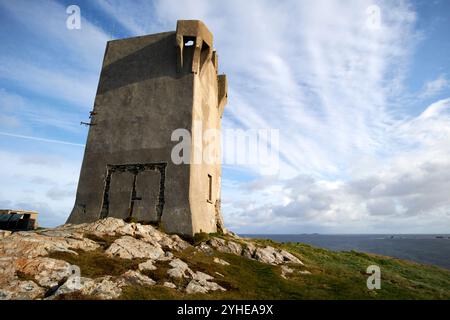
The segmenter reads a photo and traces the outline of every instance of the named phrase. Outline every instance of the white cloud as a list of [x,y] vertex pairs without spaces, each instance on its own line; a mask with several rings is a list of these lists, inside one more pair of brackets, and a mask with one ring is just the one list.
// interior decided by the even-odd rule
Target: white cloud
[[[369,167],[346,180],[321,179],[302,175],[286,181],[276,181],[264,179],[252,183],[253,188],[247,188],[252,195],[245,212],[240,211],[240,203],[232,204],[230,210],[238,213],[239,219],[235,221],[235,215],[231,214],[228,220],[231,226],[240,230],[246,230],[247,226],[255,227],[255,220],[259,228],[267,231],[306,232],[312,228],[319,228],[324,232],[341,232],[360,233],[364,232],[443,233],[448,232],[448,226],[445,222],[450,219],[450,199],[447,194],[450,189],[450,106],[450,98],[431,104],[420,116],[405,121],[392,132],[398,140],[393,142],[400,147],[387,159]],[[271,194],[275,185],[279,190],[278,194],[284,194],[288,199],[279,200]],[[246,198],[247,193],[240,196]],[[266,227],[270,221],[270,228]]]
[[68,17],[65,7],[55,1],[28,1],[18,0],[12,2],[0,1],[0,7],[19,25],[24,27],[28,36],[35,41],[23,41],[19,42],[6,36],[3,40],[6,49],[0,54],[0,79],[8,81],[42,96],[62,100],[88,109],[92,106],[104,51],[109,37],[105,32],[85,19],[82,11],[82,26],[80,30],[70,30],[66,28],[66,21]]
[[15,82],[41,96],[66,101],[82,108],[88,109],[92,108],[95,96],[95,93],[98,81],[98,75],[90,73],[83,73],[75,69],[59,70],[56,68],[49,69],[35,66],[32,62],[19,61],[15,59],[0,57],[0,77],[9,81]]
[[[30,34],[33,34],[36,39],[40,40],[40,46],[34,50],[26,52],[29,55],[27,60],[35,62],[38,57],[40,62],[51,62],[56,59],[59,60],[58,53],[63,55],[64,59],[79,63],[78,67],[86,70],[99,69],[101,60],[105,49],[106,42],[110,37],[102,30],[87,20],[81,7],[81,14],[82,22],[80,30],[69,30],[66,26],[66,21],[69,16],[66,12],[66,7],[53,0],[36,1],[16,0],[14,1],[4,1],[0,2],[0,7],[11,17],[24,26]],[[50,58],[45,59],[45,53],[40,50],[53,51]],[[65,50],[62,52],[54,52],[55,48]],[[21,48],[28,46],[28,43],[21,43]],[[17,54],[23,54],[21,51]]]
[[433,80],[426,82],[423,87],[419,95],[420,98],[423,99],[432,97],[440,93],[445,89],[446,89],[450,88],[450,83],[447,78],[442,73],[439,77]]
[[134,0],[131,6],[129,2],[117,0],[101,0],[93,2],[107,14],[113,18],[119,23],[133,36],[139,36],[150,33],[154,27],[155,23],[153,19],[154,11],[153,5],[151,1],[139,0]]
[[[219,66],[229,77],[229,103],[225,110],[223,127],[264,128],[280,128],[281,172],[277,179],[260,178],[250,185],[235,182],[224,185],[223,198],[225,220],[231,228],[243,232],[307,232],[313,230],[333,232],[443,231],[442,222],[448,219],[448,203],[439,190],[448,190],[450,186],[423,168],[432,168],[438,173],[448,170],[447,116],[443,110],[448,107],[445,100],[429,107],[421,116],[412,119],[405,111],[407,105],[397,109],[397,103],[405,94],[403,85],[419,35],[415,30],[416,14],[407,1],[288,1],[282,2],[264,1],[228,2],[196,1],[187,4],[164,0],[156,6],[160,17],[169,22],[181,18],[203,19],[215,36],[215,47],[219,50]],[[381,8],[381,24],[379,28],[368,28],[366,9],[374,3]],[[427,87],[429,92],[443,84],[442,80]]]
[[367,16],[366,9],[374,3],[370,1],[288,1],[281,3],[270,1],[223,2],[197,1],[181,4],[176,1],[160,1],[156,7],[161,18],[171,22],[181,18],[195,18],[204,20],[215,36],[215,45],[219,53],[219,65],[229,76],[229,103],[225,110],[224,127],[237,124],[245,128],[271,128],[280,129],[281,139],[281,176],[286,178],[301,173],[312,173],[316,176],[345,174],[347,164],[364,155],[370,156],[385,143],[387,126],[393,121],[388,103],[392,89],[391,83],[401,77],[404,66],[413,42],[412,30],[415,14],[404,3],[379,2],[382,15],[382,26],[377,30],[369,30],[366,25]]
[[[83,136],[83,142],[86,131],[85,127],[80,127],[79,121],[87,117],[86,113],[80,111],[75,109],[68,108],[64,105],[46,104],[39,102],[34,99],[29,99],[20,95],[1,89],[0,90],[0,123],[4,118],[4,123],[2,126],[2,131],[10,131],[3,134],[18,135],[33,135],[34,129],[42,128],[62,131],[68,133],[74,133]],[[61,139],[52,139],[56,141]]]
[[[2,186],[0,190],[0,203],[1,207],[19,209],[35,210],[39,212],[39,223],[44,226],[53,226],[64,223],[73,206],[82,153],[82,148],[78,153],[71,150],[67,153],[63,152],[62,149],[49,149],[48,146],[42,146],[42,150],[51,150],[51,152],[28,152],[24,150],[21,152],[14,152],[0,151],[0,175],[2,178]],[[34,150],[30,146],[27,150]]]
[[73,146],[84,147],[84,145],[83,144],[79,144],[66,141],[52,139],[48,139],[32,136],[21,135],[4,132],[0,132],[0,135],[4,136],[9,137],[24,139],[32,140],[37,141],[50,143],[59,144],[71,145]]
[[[449,216],[449,204],[445,193],[449,188],[449,100],[442,100],[430,106],[413,119],[395,104],[404,97],[403,84],[417,38],[415,27],[416,15],[408,1],[374,1],[381,9],[381,28],[368,28],[366,9],[375,3],[369,0],[353,1],[331,0],[278,2],[269,0],[191,1],[161,0],[151,4],[139,0],[135,6],[113,0],[105,0],[95,4],[131,34],[175,30],[176,19],[202,19],[213,32],[219,55],[219,66],[229,77],[229,103],[225,110],[222,127],[248,129],[271,128],[280,129],[280,176],[263,177],[253,183],[232,181],[224,175],[223,208],[227,224],[237,231],[280,232],[389,232],[440,232]],[[64,7],[54,1],[36,2],[19,1],[0,4],[41,41],[44,47],[30,50],[29,56],[0,56],[0,76],[14,81],[32,91],[54,98],[63,97],[68,102],[87,107],[91,106],[108,31],[104,31],[84,19],[81,32],[69,32],[64,28],[66,15]],[[6,177],[18,184],[10,190],[0,189],[0,197],[18,203],[20,199],[51,212],[63,212],[66,218],[73,202],[67,196],[78,176],[73,163],[67,168],[73,174],[57,181],[51,177],[56,173],[28,162],[26,173],[37,182],[49,184],[36,196],[23,197],[23,189],[31,190],[33,185],[24,180],[11,177],[11,173],[22,169],[9,161]],[[443,75],[425,85],[419,97],[431,97],[449,86]],[[7,98],[5,105],[28,104],[26,99],[16,96]],[[234,167],[239,176],[258,174],[258,169],[248,173],[249,167]],[[2,160],[18,161],[18,155],[4,154]],[[56,63],[47,58],[65,56]],[[54,46],[45,47],[48,38]]]

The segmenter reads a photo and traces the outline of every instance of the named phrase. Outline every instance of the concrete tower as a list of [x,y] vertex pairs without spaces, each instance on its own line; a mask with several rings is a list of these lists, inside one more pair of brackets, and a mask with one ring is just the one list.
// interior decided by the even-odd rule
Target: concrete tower
[[[74,207],[67,223],[84,223],[107,217],[126,218],[131,217],[141,222],[161,223],[166,232],[191,236],[199,232],[215,232],[223,226],[220,211],[221,166],[220,161],[220,139],[205,139],[205,133],[210,129],[220,130],[222,113],[227,100],[227,81],[225,75],[218,75],[218,55],[213,49],[213,35],[200,20],[179,20],[176,32],[168,32],[108,42],[91,119]],[[176,164],[173,160],[174,147],[181,144],[181,140],[171,141],[177,128],[192,135],[188,142],[192,151],[184,150],[180,153],[189,163]],[[201,151],[206,150],[215,157],[215,161],[202,161]]]

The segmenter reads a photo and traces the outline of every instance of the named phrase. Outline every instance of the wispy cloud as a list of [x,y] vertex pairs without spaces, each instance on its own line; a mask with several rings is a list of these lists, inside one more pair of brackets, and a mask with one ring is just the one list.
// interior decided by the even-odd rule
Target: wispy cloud
[[[225,184],[223,194],[224,212],[231,227],[240,231],[305,232],[311,229],[332,232],[348,232],[352,230],[367,232],[394,230],[403,224],[403,230],[442,230],[438,222],[446,219],[450,206],[440,195],[419,188],[420,183],[428,186],[427,190],[449,189],[437,181],[438,177],[423,171],[426,166],[439,172],[447,170],[448,148],[443,139],[436,139],[446,134],[441,131],[449,124],[442,115],[427,122],[423,118],[439,109],[433,104],[417,119],[405,112],[405,107],[397,108],[398,99],[405,95],[403,84],[418,37],[415,27],[416,13],[407,1],[392,2],[384,1],[289,1],[275,4],[270,1],[246,1],[244,5],[233,1],[219,4],[206,1],[195,1],[195,12],[192,5],[181,6],[177,1],[159,1],[159,13],[169,21],[182,17],[196,17],[205,21],[215,35],[215,44],[220,55],[220,65],[230,78],[229,104],[225,112],[224,127],[263,128],[279,128],[281,136],[281,170],[279,178],[266,180],[264,188],[243,193],[238,184]],[[380,27],[368,28],[367,8],[375,4],[379,6],[381,15]],[[404,197],[398,196],[394,189],[406,186],[415,179],[422,182],[413,185]],[[443,78],[426,86],[427,93],[436,92],[444,85]],[[379,190],[385,185],[387,191],[381,195],[360,192],[359,188]],[[387,215],[393,215],[391,228],[383,223]],[[438,152],[445,163],[436,163],[432,160]],[[446,105],[444,100],[439,106]]]
[[37,137],[31,136],[21,135],[10,133],[4,132],[0,132],[0,135],[17,138],[24,139],[32,140],[50,143],[62,144],[76,146],[81,147],[85,147],[85,145],[81,144],[64,141],[60,140],[48,139]]
[[47,153],[35,151],[31,146],[28,149],[17,152],[11,152],[0,150],[0,162],[2,165],[0,168],[0,175],[2,179],[2,185],[7,187],[0,188],[0,205],[5,208],[18,208],[32,210],[37,210],[40,214],[39,219],[39,223],[44,226],[53,226],[59,224],[64,223],[73,205],[82,154],[82,151],[74,153],[72,152],[64,154],[56,148],[40,148],[51,151]]
[[[281,229],[287,232],[307,232],[312,228],[319,228],[323,232],[381,232],[397,232],[405,230],[421,233],[432,232],[446,232],[447,226],[439,221],[447,221],[450,217],[450,201],[446,191],[450,189],[450,158],[447,153],[450,148],[450,99],[445,99],[430,105],[419,116],[409,119],[393,129],[397,140],[397,149],[384,162],[371,159],[366,163],[363,158],[360,164],[351,164],[356,167],[361,166],[361,170],[355,170],[352,179],[342,180],[321,179],[310,175],[301,175],[284,181],[268,179],[257,180],[245,186],[244,191],[226,193],[226,197],[234,197],[229,209],[233,218],[228,220],[233,227],[239,229],[249,227],[274,233]],[[241,202],[246,199],[245,205]],[[269,226],[266,221],[271,221]]]
[[196,1],[194,5],[181,5],[175,1],[160,1],[158,8],[168,19],[174,21],[180,16],[188,18],[195,16],[205,21],[215,34],[215,44],[220,54],[220,65],[230,76],[230,101],[225,113],[225,127],[230,123],[237,123],[246,128],[275,128],[280,130],[281,138],[282,176],[287,177],[306,172],[321,175],[346,174],[347,164],[364,155],[373,155],[387,138],[385,132],[393,120],[388,106],[392,88],[388,84],[402,76],[404,61],[409,54],[408,48],[412,46],[412,31],[415,15],[406,5],[380,2],[382,17],[380,29],[372,30],[367,27],[368,16],[365,10],[374,3],[367,1],[350,2],[338,1],[324,1],[306,2],[290,1],[275,5],[270,1],[246,1],[244,5],[231,1],[220,4],[204,1]]
[[152,1],[139,0],[135,0],[132,5],[128,2],[117,0],[101,0],[94,3],[96,5],[119,24],[123,26],[131,36],[137,36],[147,34],[151,32],[155,25],[154,16],[154,9]]
[[448,79],[447,79],[445,75],[441,74],[440,76],[435,79],[430,81],[427,81],[424,85],[420,93],[419,94],[419,98],[423,99],[432,97],[440,93],[445,89],[446,89],[450,88],[450,83]]
[[[405,93],[405,83],[418,37],[416,25],[417,14],[409,1],[349,1],[337,0],[301,1],[239,0],[221,1],[194,0],[182,2],[174,0],[136,1],[132,3],[115,0],[103,0],[92,5],[123,34],[134,35],[173,30],[177,19],[202,19],[214,34],[216,47],[219,53],[219,66],[229,77],[229,101],[223,117],[223,129],[280,129],[280,171],[278,176],[261,177],[257,167],[224,167],[223,194],[223,209],[227,223],[238,231],[270,232],[325,231],[332,232],[406,230],[412,231],[441,230],[442,221],[448,221],[449,207],[444,190],[450,189],[446,179],[450,163],[448,153],[449,101],[442,100],[413,113],[409,104],[399,106],[399,101],[414,102],[433,98],[450,86],[445,74],[425,84],[420,92],[413,97]],[[44,106],[25,97],[30,93],[84,110],[92,105],[106,41],[110,38],[111,25],[100,27],[84,17],[81,31],[65,30],[66,8],[56,1],[32,2],[20,0],[15,2],[0,1],[0,7],[39,41],[22,44],[6,36],[6,45],[0,59],[0,83],[12,83],[25,92],[12,95],[10,91],[0,91],[0,102],[9,109],[0,120],[11,124],[5,132],[33,139],[41,136],[32,130],[19,133],[11,129],[27,121],[35,126],[43,118],[31,109],[46,110]],[[28,202],[55,211],[69,208],[72,184],[78,177],[72,163],[71,171],[76,176],[66,177],[68,185],[56,181],[39,195],[44,202],[32,197]],[[55,115],[48,120],[52,129],[63,128],[77,113],[63,115],[68,111],[55,105]],[[369,28],[367,7],[378,5],[382,16],[378,28]],[[1,199],[23,198],[23,188],[18,187],[12,193],[0,189]],[[36,181],[43,181],[54,173],[44,169]],[[10,110],[16,105],[22,105],[23,115]],[[3,156],[3,160],[21,157],[13,152]],[[27,175],[39,169],[28,162]],[[43,140],[68,141],[64,137],[52,139]],[[8,162],[11,171],[20,169]],[[249,177],[256,177],[255,181],[248,182]]]
[[15,82],[26,89],[44,97],[56,99],[68,102],[72,104],[88,110],[92,107],[99,75],[81,73],[77,70],[70,69],[66,71],[56,68],[49,69],[47,68],[37,67],[31,63],[9,58],[0,57],[0,78],[8,81]]
[[100,67],[107,40],[109,36],[102,30],[82,17],[82,28],[78,30],[70,30],[66,28],[66,21],[68,17],[64,6],[54,1],[27,1],[19,0],[14,2],[0,1],[0,9],[7,13],[11,19],[24,28],[24,33],[34,41],[27,41],[19,42],[12,36],[4,35],[3,40],[6,49],[0,55],[0,80],[15,83],[24,89],[39,95],[69,102],[74,105],[88,109],[92,106],[97,84]]
[[[56,1],[47,0],[41,1],[35,1],[17,0],[15,1],[0,1],[0,8],[12,18],[25,28],[26,32],[34,35],[35,39],[39,41],[39,46],[30,51],[21,52],[17,53],[26,57],[28,61],[35,61],[36,57],[40,58],[39,64],[46,62],[65,61],[78,62],[77,67],[84,70],[97,71],[101,65],[101,60],[105,47],[106,42],[109,38],[108,34],[85,18],[83,14],[81,15],[82,21],[82,28],[79,30],[70,30],[66,28],[66,22],[68,15],[66,12],[66,7]],[[21,43],[19,49],[36,43],[30,41],[30,43]],[[45,52],[41,50],[51,51],[52,55],[45,60]]]

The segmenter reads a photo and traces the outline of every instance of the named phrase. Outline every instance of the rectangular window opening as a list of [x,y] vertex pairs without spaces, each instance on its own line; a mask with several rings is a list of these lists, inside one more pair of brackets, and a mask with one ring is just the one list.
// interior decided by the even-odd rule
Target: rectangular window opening
[[208,174],[208,196],[207,201],[211,203],[212,203],[212,175]]

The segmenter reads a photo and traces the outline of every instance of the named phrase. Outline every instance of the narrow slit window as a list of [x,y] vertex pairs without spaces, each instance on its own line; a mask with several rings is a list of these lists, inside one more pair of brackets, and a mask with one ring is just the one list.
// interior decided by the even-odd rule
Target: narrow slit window
[[212,175],[208,174],[208,196],[207,200],[212,203]]

